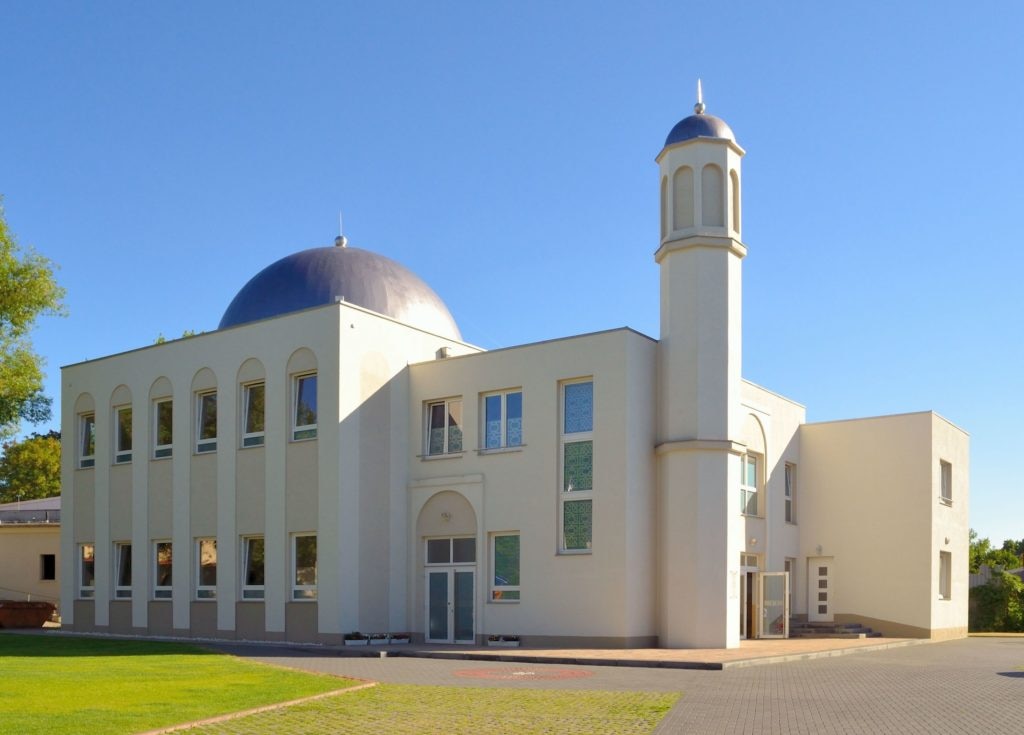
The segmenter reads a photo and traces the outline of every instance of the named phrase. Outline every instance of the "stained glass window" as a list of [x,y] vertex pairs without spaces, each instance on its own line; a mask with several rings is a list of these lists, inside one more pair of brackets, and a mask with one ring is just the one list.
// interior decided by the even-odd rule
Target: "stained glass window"
[[431,403],[427,405],[427,440],[426,455],[436,455],[461,452],[463,448],[462,409],[462,400],[450,400]]
[[522,444],[522,391],[513,391],[485,396],[483,401],[484,425],[484,449],[519,446]]
[[564,470],[563,485],[563,490],[569,492],[593,490],[593,441],[568,442],[564,444],[564,451],[563,466]]
[[579,550],[591,548],[592,534],[592,499],[566,501],[563,505],[563,542],[565,550]]
[[593,431],[593,382],[568,384],[564,386],[564,433],[577,433]]

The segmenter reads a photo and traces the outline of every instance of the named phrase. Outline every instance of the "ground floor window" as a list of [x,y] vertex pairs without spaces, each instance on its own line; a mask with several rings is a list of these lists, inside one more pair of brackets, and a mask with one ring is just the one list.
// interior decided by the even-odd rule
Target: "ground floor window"
[[242,588],[242,599],[264,599],[264,538],[260,536],[251,536],[243,538],[243,565]]
[[80,544],[79,549],[79,598],[90,598],[94,597],[95,574],[95,548],[93,544]]
[[214,599],[216,595],[217,573],[217,546],[216,539],[196,539],[196,599]]
[[114,553],[115,573],[115,598],[130,598],[132,594],[132,543],[115,543]]
[[56,565],[55,554],[42,554],[40,557],[40,579],[43,581],[52,581],[56,580]]
[[939,598],[943,600],[951,600],[951,553],[943,551],[939,555]]
[[313,534],[295,534],[293,538],[292,568],[293,574],[293,581],[292,600],[315,600],[317,596],[317,536]]
[[172,543],[168,541],[159,541],[154,543],[154,588],[153,597],[157,599],[170,599],[172,595],[172,578],[173,564]]
[[492,555],[491,562],[493,573],[491,596],[492,601],[515,602],[520,601],[520,533],[497,533],[492,538]]

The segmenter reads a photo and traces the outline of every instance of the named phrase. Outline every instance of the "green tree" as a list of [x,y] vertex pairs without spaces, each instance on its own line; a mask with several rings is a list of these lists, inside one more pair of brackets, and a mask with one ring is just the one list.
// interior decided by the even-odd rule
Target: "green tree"
[[1004,542],[1003,548],[995,549],[988,538],[978,538],[977,532],[970,528],[969,537],[969,571],[976,574],[983,563],[991,568],[999,566],[1009,569],[1020,567],[1020,557],[1012,551],[1008,549],[1008,545],[1014,542]]
[[60,433],[55,430],[45,434],[34,434],[20,441],[9,441],[3,445],[3,453],[0,457],[0,503],[11,502],[56,496],[61,493],[61,454]]
[[1024,632],[1024,583],[1014,575],[1005,572],[993,576],[987,584],[970,589],[969,628],[972,632]]
[[33,423],[49,420],[51,400],[42,394],[42,358],[33,351],[29,333],[38,316],[52,314],[62,314],[64,290],[55,282],[52,262],[32,250],[19,247],[8,229],[0,201],[0,437],[11,436],[23,420]]

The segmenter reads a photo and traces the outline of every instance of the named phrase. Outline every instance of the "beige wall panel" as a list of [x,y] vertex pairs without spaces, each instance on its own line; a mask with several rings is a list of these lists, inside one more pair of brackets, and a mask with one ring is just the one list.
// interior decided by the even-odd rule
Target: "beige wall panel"
[[286,449],[286,505],[287,521],[286,528],[289,533],[309,531],[315,531],[318,527],[318,472],[317,455],[320,439],[290,442]]
[[191,601],[190,606],[190,634],[194,637],[209,638],[220,637],[217,626],[217,603],[213,601]]
[[317,602],[291,602],[286,604],[286,621],[285,636],[286,640],[297,642],[315,642],[317,638]]
[[[61,529],[59,524],[4,524],[0,529],[0,599],[24,600],[28,599],[50,602],[59,605],[60,589],[59,577],[61,572],[60,535]],[[45,553],[55,555],[55,580],[42,580],[42,557]]]
[[[193,537],[215,537],[217,532],[217,453],[212,452],[204,454],[191,456],[191,461],[189,510],[190,514],[191,533]],[[230,448],[222,447],[218,451],[230,451]]]
[[133,504],[132,469],[131,464],[111,465],[109,472],[110,494],[109,498],[110,508],[110,534],[112,539],[121,539],[128,541],[131,537]]
[[172,532],[172,463],[169,459],[149,460],[148,510],[149,514],[149,539],[170,539]]
[[252,447],[236,452],[236,520],[238,535],[262,534],[266,528],[265,517],[265,449],[261,447]]
[[244,640],[266,640],[266,635],[264,623],[265,617],[264,602],[242,602],[235,602],[236,638]]
[[69,516],[73,521],[73,533],[74,543],[86,543],[95,541],[95,470],[74,470],[73,476],[74,494],[74,501],[72,513],[66,513],[62,506],[62,522],[67,523]]
[[158,601],[150,600],[148,603],[148,633],[151,635],[161,635],[165,636],[174,634],[174,630],[172,626],[172,603],[169,601]]
[[131,602],[128,600],[111,600],[109,604],[109,632],[117,634],[129,634],[133,633],[131,614]]

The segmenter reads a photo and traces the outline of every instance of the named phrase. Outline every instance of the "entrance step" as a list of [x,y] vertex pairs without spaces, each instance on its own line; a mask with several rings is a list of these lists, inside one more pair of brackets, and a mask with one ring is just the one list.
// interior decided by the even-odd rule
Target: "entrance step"
[[858,623],[825,623],[800,621],[802,622],[791,622],[789,638],[820,638],[843,639],[876,638],[882,637],[882,634]]

